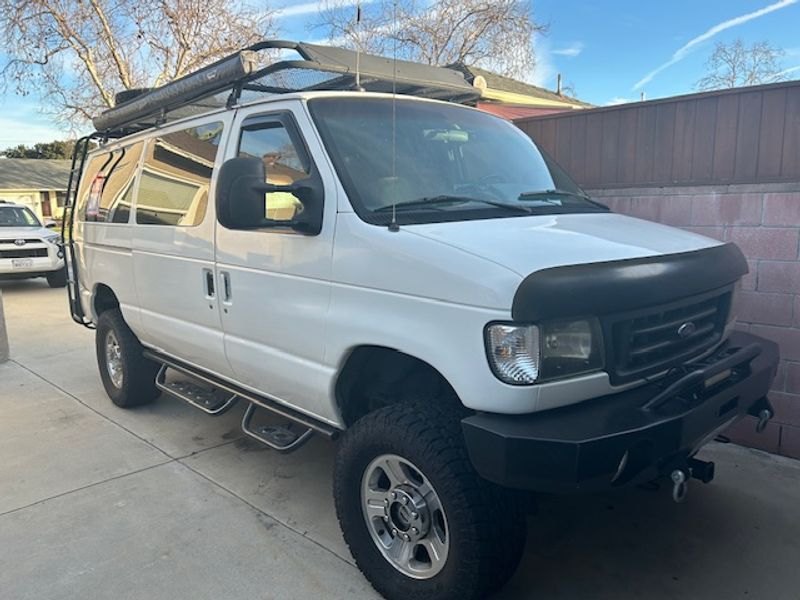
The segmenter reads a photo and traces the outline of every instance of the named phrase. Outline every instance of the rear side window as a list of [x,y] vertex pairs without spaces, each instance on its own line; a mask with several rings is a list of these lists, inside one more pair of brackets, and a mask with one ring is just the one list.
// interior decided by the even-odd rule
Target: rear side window
[[143,143],[139,142],[130,146],[112,151],[95,155],[89,161],[82,176],[78,197],[78,214],[81,219],[90,222],[125,223],[129,221],[136,171],[143,147]]
[[147,144],[137,200],[136,219],[137,224],[179,226],[198,226],[206,215],[211,178],[223,131],[223,123],[215,122],[159,136],[150,140]]

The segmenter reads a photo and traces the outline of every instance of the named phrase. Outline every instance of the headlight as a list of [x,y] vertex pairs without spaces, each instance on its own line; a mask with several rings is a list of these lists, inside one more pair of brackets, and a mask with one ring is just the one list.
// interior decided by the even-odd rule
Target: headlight
[[58,245],[60,240],[60,236],[59,235],[55,235],[55,236],[44,237],[43,239],[44,241],[53,245]]
[[495,323],[487,326],[485,340],[490,366],[499,380],[512,385],[529,385],[537,382],[599,370],[604,366],[602,337],[598,321],[594,318],[569,321],[562,321],[523,326],[511,324]]
[[540,374],[540,379],[554,379],[602,369],[604,365],[602,336],[598,320],[593,318],[571,321],[563,321],[546,323],[541,326],[542,347]]

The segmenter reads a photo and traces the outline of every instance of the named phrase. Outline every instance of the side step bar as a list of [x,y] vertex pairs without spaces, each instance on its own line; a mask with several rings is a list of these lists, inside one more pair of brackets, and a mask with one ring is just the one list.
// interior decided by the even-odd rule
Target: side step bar
[[252,418],[258,408],[252,402],[247,408],[243,418],[242,425],[243,432],[247,435],[281,453],[289,453],[299,448],[313,436],[314,432],[311,428],[307,428],[301,433],[296,432],[291,428],[291,424],[287,426],[265,425],[253,427],[251,423]]
[[[189,381],[182,381],[166,382],[167,364],[162,364],[155,381],[156,387],[163,392],[175,396],[206,413],[212,415],[219,415],[225,412],[234,405],[239,398],[237,394],[231,394],[226,398],[221,398],[212,391],[208,390]],[[180,370],[181,372],[192,377],[196,376]]]
[[[239,398],[251,403],[243,421],[243,428],[246,434],[274,448],[277,439],[289,439],[281,436],[287,428],[272,428],[282,430],[277,434],[271,435],[267,432],[270,428],[259,427],[253,428],[250,424],[256,407],[264,409],[302,427],[303,431],[292,444],[291,448],[280,450],[286,452],[297,448],[315,432],[328,439],[335,439],[341,431],[333,426],[262,395],[254,393],[217,377],[151,350],[145,350],[143,357],[163,365],[158,378],[169,368],[213,386],[232,395],[223,403],[229,405],[222,408],[211,403],[211,411],[204,401],[203,395],[192,397],[186,389],[194,386],[182,384],[183,391],[167,383],[161,386],[157,380],[156,385],[163,391],[186,401],[209,414],[220,414],[229,408]],[[291,431],[293,438],[296,432]],[[279,442],[276,446],[283,447]],[[273,444],[264,440],[269,439]]]

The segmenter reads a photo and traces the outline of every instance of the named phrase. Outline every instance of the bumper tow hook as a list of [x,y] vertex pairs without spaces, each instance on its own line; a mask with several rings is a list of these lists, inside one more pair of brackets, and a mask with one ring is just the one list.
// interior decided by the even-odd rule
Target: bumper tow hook
[[758,417],[758,421],[756,427],[756,432],[759,433],[763,432],[766,426],[773,416],[773,414],[771,410],[765,408],[760,411]]
[[671,479],[673,483],[672,497],[675,502],[678,503],[682,502],[686,497],[688,490],[688,475],[683,469],[674,469],[671,474]]

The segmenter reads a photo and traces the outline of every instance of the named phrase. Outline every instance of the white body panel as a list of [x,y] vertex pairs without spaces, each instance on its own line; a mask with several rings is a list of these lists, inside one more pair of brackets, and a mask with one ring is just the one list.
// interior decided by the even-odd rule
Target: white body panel
[[[145,344],[333,424],[343,426],[334,394],[337,375],[354,349],[367,345],[396,349],[431,364],[447,379],[467,408],[502,413],[524,413],[572,403],[614,391],[605,372],[537,385],[513,386],[501,383],[488,366],[483,336],[487,322],[510,319],[513,296],[525,275],[551,267],[686,252],[720,244],[715,240],[638,219],[604,213],[516,217],[402,226],[398,232],[364,222],[354,213],[310,119],[302,95],[245,106],[206,118],[226,121],[225,159],[236,156],[239,124],[249,116],[276,111],[292,112],[325,187],[323,227],[319,235],[309,236],[278,230],[230,230],[216,223],[212,192],[205,221],[195,228],[86,224],[75,226],[85,305],[99,282],[111,287],[119,298],[126,320]],[[207,297],[202,269],[214,269],[218,297]],[[229,284],[229,298],[222,295],[224,276]]]

